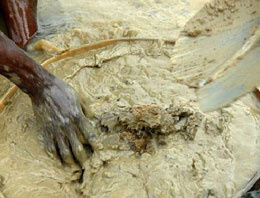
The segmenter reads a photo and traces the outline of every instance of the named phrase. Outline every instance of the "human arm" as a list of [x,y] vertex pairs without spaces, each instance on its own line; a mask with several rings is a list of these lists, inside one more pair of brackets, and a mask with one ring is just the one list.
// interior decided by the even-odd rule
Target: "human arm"
[[47,152],[57,156],[61,156],[61,159],[68,164],[73,163],[73,156],[78,162],[82,164],[86,158],[86,154],[83,147],[83,144],[90,143],[94,149],[95,147],[95,140],[94,129],[90,122],[86,118],[81,108],[80,102],[76,93],[73,88],[61,80],[51,74],[28,56],[9,39],[2,33],[0,33],[0,73],[9,79],[30,96],[32,103],[35,115],[39,124],[43,131],[43,141]]

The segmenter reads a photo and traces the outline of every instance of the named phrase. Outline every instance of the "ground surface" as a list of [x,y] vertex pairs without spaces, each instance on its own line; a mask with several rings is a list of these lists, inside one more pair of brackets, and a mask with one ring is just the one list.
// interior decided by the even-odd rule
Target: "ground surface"
[[[80,94],[86,107],[88,116],[96,124],[100,148],[86,161],[84,174],[76,167],[64,167],[56,160],[51,158],[43,151],[37,137],[40,132],[34,119],[29,98],[21,93],[15,96],[0,118],[0,191],[3,197],[9,198],[38,197],[89,197],[93,198],[140,197],[232,197],[243,188],[258,168],[259,160],[257,156],[259,149],[258,141],[259,125],[257,112],[253,107],[251,97],[248,96],[221,111],[205,114],[199,110],[195,90],[179,82],[173,77],[171,61],[174,46],[160,42],[137,42],[123,43],[90,52],[51,64],[49,70],[72,85]],[[72,5],[66,0],[61,6],[60,2],[39,4],[39,20],[41,25],[40,36],[62,49],[73,47],[103,39],[127,37],[131,36],[170,39],[176,38],[185,21],[201,7],[203,1],[150,1],[94,1],[76,1]],[[52,56],[51,52],[37,52],[31,51],[31,55],[40,61]],[[64,21],[57,18],[57,13],[65,13]],[[1,83],[0,94],[4,93],[4,88],[8,83]],[[84,12],[77,11],[80,7]],[[67,24],[64,28],[65,20]]]

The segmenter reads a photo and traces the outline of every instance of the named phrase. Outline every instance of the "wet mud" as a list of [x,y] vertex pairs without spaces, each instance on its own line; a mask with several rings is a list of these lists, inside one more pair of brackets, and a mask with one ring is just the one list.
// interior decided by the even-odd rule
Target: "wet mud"
[[[78,166],[69,167],[63,166],[57,159],[53,159],[44,152],[39,135],[41,134],[34,118],[29,98],[20,92],[13,98],[0,117],[0,196],[8,198],[25,197],[82,197],[97,198],[136,197],[140,198],[157,197],[227,197],[236,197],[259,168],[259,122],[258,111],[254,104],[254,99],[249,94],[229,107],[207,114],[200,111],[197,101],[196,89],[181,82],[173,75],[172,59],[175,45],[163,42],[168,39],[175,39],[186,21],[200,9],[205,1],[190,2],[184,1],[120,1],[114,0],[112,4],[107,1],[97,1],[88,6],[83,3],[80,8],[90,12],[75,12],[76,24],[69,24],[66,30],[55,31],[54,24],[46,24],[46,31],[50,30],[48,35],[40,34],[38,38],[47,40],[50,47],[45,50],[43,41],[36,50],[33,43],[28,49],[31,56],[41,62],[58,52],[54,49],[66,50],[99,40],[133,36],[140,37],[163,38],[158,41],[134,41],[120,43],[91,51],[53,63],[48,69],[74,87],[80,95],[87,117],[95,124],[97,137],[99,144],[98,148],[94,153],[86,146],[89,157],[85,163],[83,172]],[[74,18],[70,16],[71,7],[69,1],[64,1],[64,9],[68,18],[74,22]],[[42,4],[38,16],[43,17],[48,5]],[[131,10],[136,10],[138,20],[133,17]],[[164,23],[161,28],[162,18]],[[75,1],[76,4],[83,1]],[[111,13],[113,7],[115,12]]]

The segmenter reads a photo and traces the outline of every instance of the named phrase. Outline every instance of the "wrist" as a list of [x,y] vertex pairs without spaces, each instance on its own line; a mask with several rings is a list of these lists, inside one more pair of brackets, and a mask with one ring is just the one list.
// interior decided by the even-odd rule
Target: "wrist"
[[54,84],[55,82],[55,77],[39,64],[32,59],[25,55],[21,55],[23,56],[17,57],[17,56],[13,58],[12,65],[16,65],[14,66],[3,66],[9,70],[5,76],[8,78],[19,87],[22,91],[31,96],[36,95],[42,92],[44,88],[46,88]]

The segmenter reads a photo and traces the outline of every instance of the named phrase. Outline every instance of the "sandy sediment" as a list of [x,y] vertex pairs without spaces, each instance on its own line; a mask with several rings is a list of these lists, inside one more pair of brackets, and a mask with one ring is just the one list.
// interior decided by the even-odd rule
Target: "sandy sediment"
[[[95,124],[99,147],[93,154],[87,146],[89,158],[84,165],[84,172],[77,167],[64,167],[57,159],[53,159],[45,153],[38,138],[40,132],[34,118],[29,98],[25,94],[19,93],[0,116],[0,197],[37,197],[41,198],[50,197],[88,197],[92,198],[137,197],[145,198],[152,197],[234,197],[245,185],[259,168],[259,136],[259,123],[258,114],[251,96],[247,96],[228,107],[218,111],[206,114],[200,111],[197,102],[196,89],[181,83],[174,76],[174,69],[171,63],[175,45],[157,41],[138,41],[134,42],[120,43],[53,63],[48,70],[63,79],[74,87],[82,98],[88,117]],[[164,18],[163,23],[168,24],[169,29],[165,28],[162,37],[170,40],[167,36],[174,28],[175,32],[172,37],[177,36],[180,28],[192,13],[180,15],[189,9],[200,9],[202,1],[188,4],[183,1],[164,1],[125,2],[115,0],[112,5],[106,1],[97,1],[90,6],[92,15],[96,8],[96,16],[87,18],[82,15],[76,16],[86,20],[85,25],[93,26],[93,30],[81,29],[76,29],[46,37],[52,44],[60,49],[73,48],[89,42],[89,40],[101,40],[105,38],[120,38],[132,33],[136,36],[158,38],[161,32],[159,19]],[[48,52],[44,53],[30,53],[39,61],[53,55]],[[178,21],[179,27],[172,27],[170,17],[179,16]],[[134,20],[131,14],[131,8],[139,13],[139,20]],[[117,9],[113,15],[109,12],[109,8],[116,5]],[[161,11],[149,12],[151,6]],[[110,36],[105,35],[106,30],[110,30]],[[125,13],[123,21],[119,13]],[[126,12],[125,6],[129,6],[129,12]],[[100,13],[105,13],[105,19]],[[169,9],[177,11],[172,13]],[[153,22],[148,21],[154,18]]]

